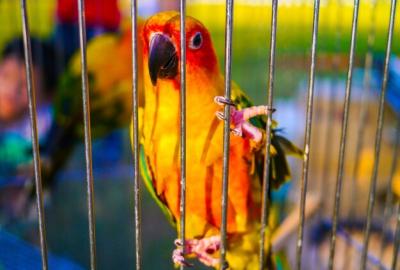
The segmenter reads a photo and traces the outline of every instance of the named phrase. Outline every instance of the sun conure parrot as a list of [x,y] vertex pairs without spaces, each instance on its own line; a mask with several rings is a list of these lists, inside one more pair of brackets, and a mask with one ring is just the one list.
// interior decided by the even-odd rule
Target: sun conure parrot
[[[224,92],[224,79],[220,72],[217,59],[209,33],[202,23],[191,17],[186,17],[187,51],[186,79],[187,91],[187,164],[186,235],[185,248],[186,254],[194,255],[204,264],[218,268],[218,257],[220,242],[221,211],[223,122],[218,119],[224,116],[219,111],[222,104],[231,104],[232,126],[235,136],[231,137],[228,200],[228,248],[227,259],[231,270],[258,269],[259,236],[262,193],[261,189],[265,149],[265,114],[271,110],[266,106],[252,106],[251,102],[234,83],[232,87],[232,101],[225,100],[222,96]],[[170,11],[156,14],[148,19],[144,26],[142,35],[143,41],[144,83],[144,107],[141,113],[141,145],[140,160],[141,174],[148,189],[179,232],[180,173],[179,150],[180,139],[179,132],[180,74],[179,70],[180,54],[180,21],[178,12]],[[276,189],[291,177],[285,154],[301,155],[302,151],[274,131],[272,137],[271,155],[272,159],[269,180]],[[177,239],[177,248],[173,253],[173,261],[178,264],[188,264],[183,256],[181,244]],[[268,258],[266,267],[270,270],[273,266],[270,248],[266,247]]]
[[[87,63],[89,84],[92,139],[104,136],[119,128],[128,127],[131,119],[132,111],[132,60],[131,29],[127,27],[119,33],[113,33],[102,34],[91,39],[87,45]],[[45,164],[43,172],[44,184],[51,183],[55,173],[64,165],[75,145],[83,140],[83,124],[82,91],[80,55],[80,49],[71,58],[65,72],[62,76],[54,98],[54,113],[55,123],[43,153],[45,157]],[[143,70],[141,61],[142,57],[138,57],[139,71]],[[137,25],[140,32],[144,23],[140,20]],[[143,92],[142,80],[138,88],[141,96]],[[141,48],[142,44],[140,41],[137,47]]]
[[[131,30],[129,29],[120,34],[103,34],[92,39],[87,46],[87,62],[89,82],[90,98],[90,105],[92,121],[92,131],[95,136],[100,136],[105,134],[117,127],[121,127],[129,125],[131,114],[132,93]],[[66,125],[71,121],[76,121],[73,116],[74,114],[81,117],[82,112],[80,51],[77,51],[71,60],[67,71],[63,76],[59,93],[57,93],[55,111],[57,122],[62,125]],[[79,119],[80,125],[76,126],[78,133],[83,133],[82,122],[80,117]],[[142,64],[139,60],[139,70],[142,70]],[[139,89],[143,88],[140,84]]]

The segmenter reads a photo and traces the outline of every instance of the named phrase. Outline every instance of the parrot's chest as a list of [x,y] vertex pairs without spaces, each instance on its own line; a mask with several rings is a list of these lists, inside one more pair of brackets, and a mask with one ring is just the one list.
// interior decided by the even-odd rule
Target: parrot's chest
[[[156,124],[153,128],[153,130],[148,130],[147,137],[147,141],[146,145],[149,145],[150,155],[152,159],[157,160],[156,165],[159,169],[163,167],[167,169],[173,169],[179,167],[180,135],[180,125],[178,121],[172,126],[167,120],[167,124],[163,125],[162,122]],[[188,122],[186,126],[186,160],[191,164],[200,164],[205,162],[206,154],[209,150],[217,144],[215,134],[222,135],[222,126],[215,117],[210,118],[198,118],[194,121]]]
[[[152,103],[158,105],[147,109],[145,113],[144,136],[146,153],[156,174],[158,179],[167,177],[179,170],[180,162],[179,158],[180,134],[179,93],[172,93],[167,97],[159,96],[157,102],[155,97]],[[186,160],[187,164],[208,164],[210,158],[218,158],[222,153],[222,123],[215,116],[215,112],[219,109],[213,102],[212,98],[206,99],[206,103],[202,104],[203,100],[188,98],[187,102],[186,121]]]

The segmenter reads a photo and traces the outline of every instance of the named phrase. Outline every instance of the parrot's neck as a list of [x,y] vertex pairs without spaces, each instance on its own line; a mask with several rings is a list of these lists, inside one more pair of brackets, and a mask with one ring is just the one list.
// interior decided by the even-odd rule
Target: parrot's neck
[[[194,124],[201,121],[209,122],[214,118],[216,111],[220,109],[214,102],[214,97],[223,93],[223,80],[220,74],[213,75],[197,70],[192,70],[188,69],[186,77],[186,111],[187,127],[189,128]],[[180,100],[179,77],[175,80],[158,79],[156,87],[152,85],[148,75],[148,79],[145,83],[145,108],[144,112],[146,120],[153,120],[155,124],[163,128],[166,133],[171,132],[175,132],[176,127],[179,122]]]

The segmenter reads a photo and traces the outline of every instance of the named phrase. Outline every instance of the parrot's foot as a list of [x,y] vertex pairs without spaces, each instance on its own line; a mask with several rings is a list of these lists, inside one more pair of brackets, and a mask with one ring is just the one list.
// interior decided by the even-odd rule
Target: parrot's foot
[[[175,249],[172,254],[172,259],[174,263],[175,264],[179,265],[183,265],[187,267],[193,266],[194,265],[190,263],[185,260],[184,254],[182,249],[178,247],[178,248]],[[178,246],[176,242],[174,243]]]
[[220,236],[212,236],[212,237],[200,239],[189,239],[185,240],[185,252],[183,252],[182,247],[182,243],[180,239],[175,240],[175,244],[177,247],[173,252],[172,258],[174,263],[180,265],[189,266],[193,266],[184,259],[184,253],[188,255],[192,254],[196,255],[199,260],[204,264],[208,266],[217,266],[220,261],[212,256],[215,252],[219,250],[221,241],[220,240]]
[[[239,136],[245,136],[251,138],[254,142],[259,143],[262,139],[262,131],[248,122],[250,118],[261,115],[268,115],[276,110],[264,105],[245,108],[241,110],[237,110],[235,105],[232,101],[221,96],[217,96],[213,99],[217,104],[222,106],[227,105],[231,106],[230,111],[232,129],[231,130],[234,135]],[[225,117],[224,112],[218,111],[216,114],[217,118],[224,121]]]

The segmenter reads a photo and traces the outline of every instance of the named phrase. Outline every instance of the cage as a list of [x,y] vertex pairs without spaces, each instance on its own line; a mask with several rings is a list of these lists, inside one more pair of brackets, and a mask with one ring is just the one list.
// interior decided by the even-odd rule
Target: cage
[[[221,163],[221,217],[219,251],[214,257],[220,269],[230,269],[229,261],[228,220],[230,161],[231,115],[231,97],[237,82],[258,105],[267,105],[264,148],[265,160],[258,161],[262,171],[259,228],[255,229],[260,238],[255,242],[261,247],[256,256],[260,263],[247,269],[267,269],[268,254],[264,247],[269,241],[273,256],[284,254],[285,261],[275,258],[276,269],[398,269],[397,262],[400,233],[398,148],[400,139],[399,81],[400,69],[396,0],[340,1],[239,0],[215,1],[128,1],[54,0],[32,1],[0,0],[0,48],[4,48],[0,66],[0,88],[7,89],[13,66],[6,60],[18,57],[20,80],[16,88],[26,91],[25,108],[17,112],[18,117],[9,121],[0,115],[1,192],[0,269],[98,269],[169,269],[174,267],[170,259],[175,237],[185,243],[188,229],[186,201],[191,200],[186,193],[187,176],[194,164],[189,163],[187,120],[191,118],[187,102],[191,97],[187,73],[187,42],[190,38],[183,27],[178,29],[180,59],[177,63],[179,98],[176,149],[161,149],[175,153],[179,174],[179,234],[170,226],[141,181],[139,166],[142,157],[140,135],[142,124],[141,108],[145,106],[143,72],[147,67],[143,60],[142,30],[146,19],[157,12],[173,9],[179,12],[179,25],[187,25],[187,15],[200,20],[211,34],[224,81],[223,128],[220,147]],[[304,151],[300,159],[289,159],[292,179],[276,190],[270,182],[272,154],[273,119],[279,123],[279,132],[293,141]],[[20,108],[21,91],[11,99],[6,94],[0,97],[0,107],[14,112]],[[269,234],[273,210],[280,224]],[[211,269],[195,261],[195,269]],[[14,54],[6,55],[9,47]]]

